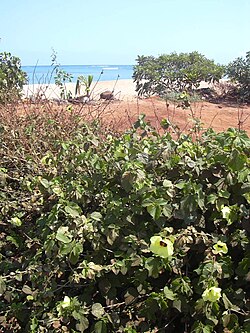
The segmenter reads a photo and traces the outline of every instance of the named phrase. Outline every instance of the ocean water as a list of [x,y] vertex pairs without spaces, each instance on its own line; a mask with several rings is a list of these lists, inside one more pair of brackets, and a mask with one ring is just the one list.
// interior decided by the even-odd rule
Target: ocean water
[[[133,69],[133,65],[61,65],[60,68],[64,70],[68,73],[73,75],[72,82],[76,82],[79,75],[85,76],[92,75],[94,76],[94,81],[102,81],[115,80],[118,78],[119,80],[124,79],[132,79]],[[35,84],[37,83],[42,84],[54,83],[55,71],[53,71],[54,67],[50,66],[22,66],[22,70],[26,72],[28,76],[28,84]]]

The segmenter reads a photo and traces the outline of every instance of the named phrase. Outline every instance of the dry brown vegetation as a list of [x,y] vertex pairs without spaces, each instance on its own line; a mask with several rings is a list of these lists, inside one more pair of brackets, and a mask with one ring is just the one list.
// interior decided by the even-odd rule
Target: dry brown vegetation
[[225,130],[232,127],[246,131],[250,136],[250,106],[231,102],[219,102],[213,103],[206,101],[201,101],[192,103],[190,108],[185,109],[178,107],[177,103],[167,102],[157,97],[153,97],[142,99],[130,97],[122,100],[100,101],[96,101],[89,104],[76,104],[65,103],[59,104],[48,100],[44,101],[40,100],[35,102],[23,101],[17,104],[1,107],[0,112],[0,116],[3,123],[9,124],[10,127],[18,127],[27,132],[27,128],[28,124],[32,119],[36,119],[36,123],[42,125],[36,129],[37,136],[43,144],[43,126],[50,126],[50,123],[56,122],[61,130],[61,138],[69,137],[71,132],[81,123],[85,122],[89,123],[95,121],[99,122],[106,131],[119,132],[126,130],[135,122],[140,114],[145,114],[147,121],[159,131],[161,130],[160,122],[164,119],[168,119],[173,126],[177,126],[179,133],[186,132],[192,128],[198,123],[203,129],[212,128],[217,132]]

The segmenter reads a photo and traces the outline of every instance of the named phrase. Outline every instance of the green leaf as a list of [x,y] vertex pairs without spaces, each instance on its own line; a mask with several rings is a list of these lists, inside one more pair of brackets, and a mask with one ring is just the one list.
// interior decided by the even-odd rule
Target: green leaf
[[242,259],[239,263],[237,269],[236,267],[236,271],[237,275],[242,277],[247,275],[248,271],[249,271],[250,263],[250,256],[248,257],[246,257]]
[[165,217],[170,218],[172,215],[172,206],[169,204],[165,205],[162,209],[162,212]]
[[107,238],[107,242],[111,245],[112,245],[119,235],[119,232],[116,231],[115,228],[110,228],[108,231]]
[[197,192],[197,198],[198,196],[197,200],[198,206],[203,210],[205,207],[204,203],[205,197],[205,196],[202,190],[202,186],[199,186],[197,189],[196,194]]
[[50,183],[47,179],[43,178],[39,180],[41,181],[40,182],[43,187],[47,189],[48,188],[50,187]]
[[214,331],[212,326],[207,325],[203,327],[203,331],[201,332],[206,333],[210,333]]
[[103,307],[100,303],[95,303],[92,305],[91,312],[95,317],[100,318],[104,315],[105,311]]
[[227,220],[228,224],[229,225],[230,225],[236,221],[238,217],[238,209],[237,205],[232,205],[234,206],[226,206],[222,207],[221,211],[222,213],[223,218]]
[[76,218],[74,217],[79,217],[81,213],[81,209],[78,205],[74,203],[70,203],[70,205],[67,205],[65,208],[65,212],[69,214],[71,217]]
[[83,332],[87,329],[88,329],[89,325],[89,321],[85,316],[81,316],[80,321],[81,322],[76,324],[76,329],[82,333]]
[[26,297],[28,301],[33,301],[34,299],[35,298],[31,295],[29,295]]
[[237,305],[232,304],[232,303],[228,298],[225,293],[223,293],[222,298],[225,308],[230,310],[231,309],[238,311],[240,310],[239,307],[235,306]]
[[94,328],[94,332],[97,333],[107,333],[107,327],[106,323],[102,321],[99,321],[95,323]]
[[249,168],[243,168],[243,169],[239,171],[238,176],[238,181],[242,183],[246,182],[247,178],[250,173],[250,172]]
[[163,182],[163,186],[167,188],[172,188],[173,186],[173,185],[172,181],[165,179]]
[[21,226],[22,225],[22,221],[17,217],[13,217],[12,219],[11,217],[10,223],[13,225],[17,226]]
[[243,169],[246,161],[247,159],[246,155],[242,153],[240,153],[237,149],[233,149],[230,156],[231,159],[229,159],[228,164],[232,171],[239,171]]
[[164,288],[164,294],[166,298],[173,301],[174,299],[175,301],[176,295],[171,289],[170,289],[166,286]]
[[161,212],[162,210],[160,206],[156,204],[153,203],[153,204],[147,206],[147,210],[150,215],[151,215],[154,220],[160,219],[158,218],[161,216]]
[[27,294],[28,295],[32,295],[33,294],[32,290],[29,286],[25,284],[22,289],[23,293]]
[[195,306],[195,310],[199,313],[205,312],[204,311],[205,307],[205,303],[203,299],[201,297],[200,299],[196,301]]
[[6,240],[9,241],[14,245],[15,245],[16,248],[19,248],[19,245],[17,237],[16,238],[12,236],[8,236],[7,235]]
[[250,193],[244,193],[243,195],[248,203],[249,205],[250,203]]
[[175,184],[175,188],[176,187],[181,190],[182,189],[186,186],[187,183],[184,181],[179,181],[179,182]]
[[65,234],[68,232],[68,228],[66,227],[60,227],[57,231],[56,235],[56,239],[61,242],[65,244],[67,244],[71,242],[71,237]]
[[31,333],[35,333],[37,332],[37,328],[39,324],[39,323],[36,317],[34,317],[31,319],[30,330],[31,328]]
[[61,242],[67,244],[71,242],[71,239],[64,234],[60,233],[57,233],[56,235],[56,239]]
[[228,314],[224,315],[222,319],[223,323],[223,326],[228,329],[231,330],[238,326],[238,318],[236,314]]
[[182,312],[182,304],[181,300],[174,300],[173,303],[173,308],[177,309],[179,312]]
[[200,322],[196,321],[193,326],[192,329],[191,333],[210,333],[214,332],[214,330],[212,326],[208,325],[204,325]]
[[222,197],[228,199],[230,198],[230,192],[229,192],[225,190],[220,190],[218,193],[219,197]]
[[216,201],[218,197],[216,194],[211,194],[207,196],[207,201],[208,205],[209,203],[214,204]]
[[246,199],[249,204],[250,202],[250,183],[246,182],[248,183],[244,183],[241,188],[241,192],[242,194]]
[[158,258],[154,258],[150,257],[152,258],[147,258],[145,262],[145,267],[148,271],[149,276],[156,278],[159,276],[159,273],[162,267],[161,262],[162,261]]
[[62,256],[69,254],[72,250],[72,249],[75,244],[73,242],[67,243],[65,243],[61,242],[59,250],[60,255],[64,255]]
[[133,175],[135,174],[129,171],[127,171],[123,173],[121,180],[121,185],[126,192],[130,192],[132,190],[134,181],[135,181],[136,177],[137,176]]
[[75,265],[78,261],[79,257],[83,250],[83,245],[80,243],[76,243],[73,247],[73,248],[70,254],[69,259],[71,263],[71,264]]
[[90,218],[96,221],[101,221],[102,219],[102,214],[98,212],[94,212],[90,214]]

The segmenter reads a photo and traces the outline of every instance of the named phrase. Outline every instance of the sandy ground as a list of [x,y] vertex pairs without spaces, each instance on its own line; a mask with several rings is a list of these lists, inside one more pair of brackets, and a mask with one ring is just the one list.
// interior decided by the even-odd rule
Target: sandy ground
[[[250,136],[250,106],[224,103],[212,103],[204,101],[192,103],[192,110],[188,109],[184,110],[175,104],[168,103],[156,97],[144,99],[138,98],[135,89],[135,85],[132,80],[118,80],[117,82],[113,81],[104,81],[92,84],[92,98],[97,102],[90,105],[85,105],[73,106],[76,108],[80,108],[82,113],[91,115],[92,119],[96,117],[101,117],[105,122],[111,123],[115,130],[123,130],[127,128],[137,119],[139,114],[145,114],[147,119],[155,128],[160,130],[160,123],[162,119],[168,119],[170,122],[179,127],[180,131],[188,131],[194,124],[196,119],[200,121],[203,128],[207,128],[211,127],[217,131],[227,130],[230,127],[240,128],[246,131]],[[28,97],[39,92],[41,96],[51,99],[60,97],[60,90],[54,85],[31,85],[24,87],[24,96]],[[114,92],[115,100],[111,101],[100,101],[100,93],[109,90]],[[74,95],[75,84],[68,84],[67,89],[71,90]],[[202,87],[206,86],[203,83]]]
[[181,132],[186,132],[199,122],[203,129],[213,128],[216,132],[226,130],[230,127],[239,128],[245,130],[250,137],[250,106],[239,106],[235,104],[221,104],[210,103],[205,101],[193,103],[192,106],[192,110],[179,108],[174,104],[167,105],[166,102],[156,98],[149,98],[147,99],[142,99],[112,102],[106,107],[106,114],[112,115],[112,119],[119,120],[118,127],[126,128],[137,119],[139,114],[145,114],[147,119],[156,129],[160,131],[160,124],[163,119],[168,119],[173,125],[177,125]]
[[[106,81],[93,82],[91,86],[91,95],[93,99],[99,99],[100,94],[105,91],[110,90],[108,91],[113,91],[115,98],[121,100],[128,99],[132,99],[137,96],[135,89],[135,84],[130,78],[126,80]],[[60,98],[60,89],[54,84],[35,84],[33,85],[25,85],[23,91],[24,97],[28,98],[32,96],[37,96],[38,94],[42,97],[50,99],[55,98],[57,99]],[[66,83],[66,90],[71,92],[73,97],[75,94],[75,83]],[[85,95],[84,94],[84,89],[82,89],[81,94]]]

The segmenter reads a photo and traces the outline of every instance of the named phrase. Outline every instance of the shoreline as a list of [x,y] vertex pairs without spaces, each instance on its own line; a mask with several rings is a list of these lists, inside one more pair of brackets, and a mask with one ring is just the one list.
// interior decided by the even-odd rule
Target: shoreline
[[[100,99],[100,94],[106,91],[110,91],[113,92],[114,98],[120,100],[132,100],[139,97],[136,91],[136,83],[133,82],[133,79],[119,79],[121,80],[99,81],[94,81],[92,82],[90,91],[91,95],[91,99],[98,100]],[[48,99],[50,100],[55,99],[61,99],[61,92],[59,87],[55,84],[28,84],[23,86],[23,98],[27,98],[31,99],[33,98]],[[79,95],[75,95],[75,91],[76,83],[65,83],[66,92],[71,92],[73,98]],[[199,88],[206,88],[214,86],[212,83],[207,83],[202,81]],[[81,96],[85,95],[84,87],[82,87],[81,92]],[[227,81],[222,79],[221,82],[225,82]]]
[[[91,87],[91,95],[93,99],[98,99],[101,93],[108,90],[113,92],[115,98],[120,100],[127,99],[132,99],[138,96],[135,90],[136,86],[132,79],[120,79],[122,80],[101,81],[97,82],[93,80]],[[23,97],[26,98],[38,97],[44,99],[60,99],[60,88],[55,84],[27,84],[29,85],[24,85],[23,90]],[[67,92],[71,92],[73,97],[75,96],[75,91],[76,83],[66,83],[65,86]],[[81,95],[84,95],[84,87],[81,90]]]

